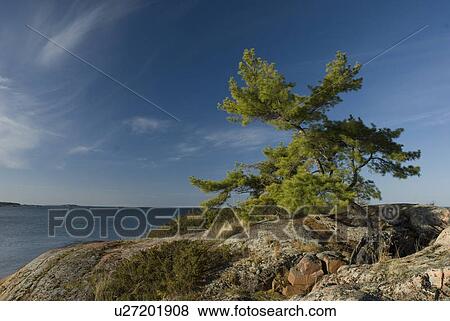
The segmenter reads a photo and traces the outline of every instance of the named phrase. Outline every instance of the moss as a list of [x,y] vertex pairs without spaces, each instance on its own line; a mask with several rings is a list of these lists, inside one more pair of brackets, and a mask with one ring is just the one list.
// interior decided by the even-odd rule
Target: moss
[[96,288],[96,300],[162,300],[166,299],[193,300],[197,299],[200,290],[213,276],[215,272],[228,264],[232,258],[231,252],[224,246],[218,247],[216,242],[182,240],[161,244],[142,252],[121,263],[115,271],[98,282]]

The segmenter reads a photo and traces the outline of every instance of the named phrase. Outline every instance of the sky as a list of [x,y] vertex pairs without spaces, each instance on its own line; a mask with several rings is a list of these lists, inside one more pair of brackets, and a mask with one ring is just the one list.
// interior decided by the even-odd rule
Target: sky
[[[2,0],[0,14],[0,200],[32,204],[64,204],[142,206],[195,206],[206,197],[189,184],[188,176],[219,179],[238,162],[253,162],[262,159],[261,148],[285,140],[287,135],[261,123],[244,127],[226,122],[226,114],[217,109],[217,103],[227,96],[227,79],[235,73],[244,48],[254,48],[259,56],[276,64],[287,80],[297,84],[296,92],[306,94],[308,84],[316,84],[324,74],[324,65],[340,50],[348,54],[350,62],[369,62],[360,70],[364,81],[362,90],[341,96],[345,100],[333,110],[332,117],[339,119],[352,114],[380,126],[406,128],[400,140],[408,150],[421,149],[423,157],[417,162],[422,168],[422,177],[399,180],[389,176],[373,178],[382,191],[383,202],[406,202],[450,205],[450,105],[450,1],[363,1],[359,0],[257,1],[176,0],[152,1],[48,1]],[[37,31],[49,37],[76,57],[40,36]]]

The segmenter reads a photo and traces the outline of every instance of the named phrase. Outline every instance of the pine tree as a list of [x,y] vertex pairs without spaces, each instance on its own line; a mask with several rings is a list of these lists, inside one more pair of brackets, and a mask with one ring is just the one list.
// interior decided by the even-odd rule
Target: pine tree
[[329,111],[342,101],[339,95],[346,92],[359,90],[362,85],[362,78],[357,78],[361,64],[348,65],[346,55],[338,51],[333,61],[327,64],[325,77],[315,86],[308,86],[308,94],[301,95],[294,92],[295,84],[286,81],[283,75],[277,71],[275,65],[256,56],[254,49],[244,51],[242,60],[239,64],[238,73],[242,79],[243,87],[232,77],[229,81],[230,96],[217,106],[230,115],[229,120],[246,125],[254,121],[259,121],[272,126],[277,130],[292,132],[292,140],[287,144],[280,143],[277,147],[268,147],[263,150],[265,157],[263,161],[253,164],[239,164],[232,170],[228,172],[223,180],[216,181],[191,177],[191,183],[207,193],[216,192],[216,196],[201,204],[210,207],[222,206],[234,194],[242,194],[247,197],[236,206],[245,210],[256,205],[278,205],[293,211],[302,206],[320,206],[357,204],[372,199],[381,199],[380,191],[372,181],[363,176],[362,171],[367,168],[371,172],[383,175],[390,174],[401,179],[420,174],[420,167],[404,163],[420,158],[420,151],[404,151],[403,145],[394,141],[402,134],[403,129],[377,128],[374,124],[366,125],[361,119],[351,116],[342,120],[331,120],[327,115]]

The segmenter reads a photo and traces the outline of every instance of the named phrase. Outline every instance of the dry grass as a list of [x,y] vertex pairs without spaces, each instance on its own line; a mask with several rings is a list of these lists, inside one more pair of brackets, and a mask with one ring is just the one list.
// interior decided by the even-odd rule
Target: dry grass
[[322,251],[324,249],[323,248],[320,244],[312,242],[305,242],[298,240],[294,240],[292,243],[294,248],[298,250],[299,252],[310,253],[318,253]]

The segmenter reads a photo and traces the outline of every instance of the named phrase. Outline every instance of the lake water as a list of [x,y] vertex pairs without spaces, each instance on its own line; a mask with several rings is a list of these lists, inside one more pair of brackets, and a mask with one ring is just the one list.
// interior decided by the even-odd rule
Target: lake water
[[119,238],[114,232],[112,223],[107,225],[108,237],[104,238],[100,238],[99,231],[95,230],[93,234],[86,238],[75,238],[70,236],[63,230],[58,230],[55,237],[48,237],[48,210],[61,207],[23,206],[4,206],[0,208],[0,278],[7,276],[48,250],[66,246],[78,242],[84,242],[96,240],[114,240]]

